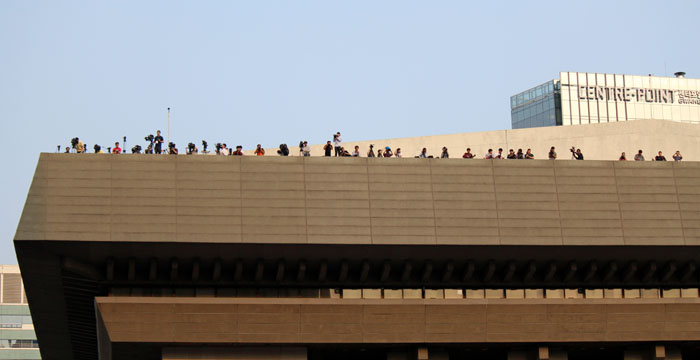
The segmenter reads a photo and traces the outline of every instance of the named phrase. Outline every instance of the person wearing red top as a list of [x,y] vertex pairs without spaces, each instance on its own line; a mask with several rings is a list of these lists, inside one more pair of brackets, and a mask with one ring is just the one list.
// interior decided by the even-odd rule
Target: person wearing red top
[[113,149],[112,148],[112,153],[114,154],[118,154],[122,153],[122,149],[119,146],[119,142],[115,142],[115,145]]
[[261,146],[260,144],[257,144],[256,150],[254,151],[255,155],[260,156],[264,156],[265,152],[265,151]]
[[234,156],[242,156],[244,155],[242,151],[242,147],[241,145],[237,145],[235,152],[234,150],[232,154]]

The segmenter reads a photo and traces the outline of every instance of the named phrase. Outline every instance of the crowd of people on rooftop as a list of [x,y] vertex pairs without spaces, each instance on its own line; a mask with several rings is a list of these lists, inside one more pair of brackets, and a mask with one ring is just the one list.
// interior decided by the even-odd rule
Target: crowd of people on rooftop
[[[461,157],[465,159],[535,159],[535,155],[529,147],[525,152],[521,147],[516,151],[510,148],[506,154],[503,148],[498,148],[496,153],[493,149],[488,149],[483,158],[474,153],[471,148],[466,148],[466,152]],[[327,141],[323,147],[324,157],[362,157],[359,145],[355,145],[353,151],[348,151],[342,144],[341,132],[333,133],[333,139]],[[145,137],[147,144],[143,154],[179,154],[179,150],[173,142],[168,143],[167,149],[162,146],[166,142],[158,129],[155,136],[151,134]],[[392,157],[399,158],[404,157],[401,148],[397,148],[393,152],[390,146],[380,147],[375,151],[375,144],[370,144],[365,157],[372,158],[388,158]],[[227,156],[244,156],[243,147],[239,145],[229,148],[226,143],[217,143],[213,154]],[[65,147],[65,153],[87,153],[87,146],[78,137],[71,139],[71,147]],[[186,155],[201,154],[212,154],[208,149],[208,143],[202,139],[202,151],[193,143],[188,143],[186,151]],[[105,153],[118,154],[127,153],[126,149],[122,149],[119,142],[115,142],[114,147],[108,147],[106,153],[100,145],[95,144],[93,148],[95,153]],[[425,146],[414,158],[451,158],[447,147],[443,147],[439,156],[429,155]],[[299,141],[299,156],[311,157],[311,149],[307,141]],[[580,148],[570,147],[571,160],[584,160],[584,155]],[[281,156],[292,156],[287,144],[280,144],[277,154]],[[265,156],[265,149],[258,143],[252,154],[259,156]],[[547,158],[554,161],[559,157],[553,145],[548,152]],[[646,161],[641,149],[631,158],[635,161]],[[667,161],[661,150],[653,157],[651,161]],[[141,154],[142,148],[139,144],[131,148],[131,154]],[[683,157],[679,150],[672,155],[673,161],[681,161]],[[617,160],[624,161],[629,160],[623,151]],[[126,144],[126,137],[123,137],[124,145]],[[56,148],[60,150],[60,145]]]

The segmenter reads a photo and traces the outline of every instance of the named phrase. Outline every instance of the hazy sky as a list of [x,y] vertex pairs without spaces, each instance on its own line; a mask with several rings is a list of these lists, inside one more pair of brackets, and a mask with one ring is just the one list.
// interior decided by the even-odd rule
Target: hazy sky
[[40,151],[55,152],[57,144],[65,148],[76,135],[89,144],[109,145],[127,135],[127,147],[144,143],[143,137],[167,126],[167,106],[172,108],[171,138],[182,150],[188,141],[226,142],[250,148],[258,142],[271,149],[281,143],[295,144],[303,138],[312,143],[326,142],[335,131],[342,131],[345,140],[375,139],[478,131],[510,128],[509,96],[558,76],[559,71],[665,75],[682,69],[691,77],[700,77],[700,49],[697,45],[699,1],[690,1],[432,1],[108,1],[28,1],[1,0],[0,5],[0,148],[4,161],[0,215],[0,263],[16,263],[12,241]]

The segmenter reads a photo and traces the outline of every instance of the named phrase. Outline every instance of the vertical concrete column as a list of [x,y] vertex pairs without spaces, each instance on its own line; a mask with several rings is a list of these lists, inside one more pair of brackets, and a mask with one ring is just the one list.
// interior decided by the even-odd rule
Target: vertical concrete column
[[664,345],[656,345],[654,351],[654,359],[666,359],[666,349]]
[[421,347],[417,349],[417,360],[427,360],[429,359],[429,355],[428,348],[424,347]]

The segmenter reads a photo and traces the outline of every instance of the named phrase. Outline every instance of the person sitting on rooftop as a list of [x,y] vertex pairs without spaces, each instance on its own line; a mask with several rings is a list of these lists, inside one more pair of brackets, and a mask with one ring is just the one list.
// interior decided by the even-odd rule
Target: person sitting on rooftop
[[354,148],[354,152],[353,150],[352,155],[354,157],[358,157],[360,156],[359,147],[357,144]]
[[474,154],[472,153],[470,148],[467,148],[465,153],[463,154],[463,158],[467,159],[471,159],[474,158]]
[[575,160],[584,160],[584,157],[580,149],[577,149],[576,152],[573,153],[573,156]]
[[384,157],[383,153],[381,148],[377,150],[377,157],[380,158]]
[[517,155],[517,159],[524,159],[524,154],[522,148],[519,148],[516,155]]
[[401,148],[397,148],[396,151],[395,155],[394,156],[398,158],[402,158]]
[[427,155],[427,150],[426,148],[422,148],[421,153],[416,157],[421,158],[425,158],[429,157]]
[[517,159],[517,155],[515,153],[513,149],[510,149],[508,155],[507,154],[507,159]]
[[557,156],[554,145],[553,147],[552,145],[548,154],[548,159],[552,160],[556,160]]
[[525,159],[534,159],[534,155],[531,151],[531,149],[527,149],[525,156]]
[[444,158],[449,158],[449,155],[447,147],[443,147],[442,150],[441,156],[439,157]]
[[643,161],[645,160],[643,155],[642,154],[642,150],[639,150],[637,154],[634,156],[634,160],[637,161]]
[[676,161],[681,161],[683,158],[681,154],[680,155],[680,151],[676,151],[674,155],[672,156],[675,162]]
[[242,156],[244,155],[242,151],[242,147],[243,146],[240,145],[236,146],[236,150],[231,154],[234,156]]
[[663,155],[661,151],[659,151],[657,156],[655,157],[655,161],[666,161],[666,159],[664,155]]
[[624,161],[628,160],[626,158],[626,153],[624,152],[622,152],[620,158],[619,156],[619,161]]
[[492,149],[488,149],[488,150],[485,156],[484,155],[484,159],[493,159],[494,157],[493,151]]

